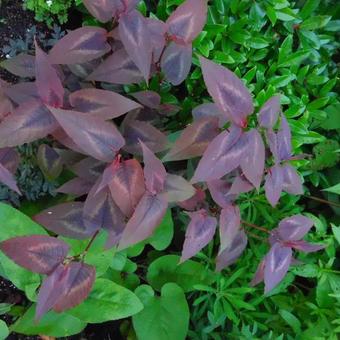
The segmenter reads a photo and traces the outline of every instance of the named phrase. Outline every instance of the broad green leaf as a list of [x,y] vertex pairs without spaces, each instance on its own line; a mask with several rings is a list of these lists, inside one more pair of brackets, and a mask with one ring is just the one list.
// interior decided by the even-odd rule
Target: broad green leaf
[[161,290],[162,286],[168,282],[173,282],[181,286],[184,291],[187,292],[194,290],[194,285],[199,284],[208,284],[214,281],[214,274],[206,269],[202,264],[191,260],[186,261],[181,264],[179,264],[180,257],[176,255],[166,255],[157,259],[150,264],[147,274],[147,279],[154,289]]
[[[47,235],[46,231],[39,225],[18,210],[4,203],[0,203],[0,241],[20,236],[25,236],[38,234]],[[26,286],[32,288],[32,286],[36,288],[40,285],[40,276],[21,267],[16,264],[1,252],[0,253],[0,274],[12,282],[19,290],[26,290]]]
[[270,79],[269,82],[271,85],[277,88],[280,88],[286,86],[294,80],[296,79],[296,75],[294,74],[285,74],[287,75],[277,76],[276,76]]
[[174,226],[171,211],[171,209],[168,209],[160,224],[156,229],[154,233],[147,241],[147,243],[151,244],[156,250],[160,251],[166,249],[170,244],[172,240],[174,231]]
[[133,317],[133,325],[139,340],[182,340],[186,339],[189,323],[189,309],[183,290],[177,285],[173,283],[168,283],[161,289],[161,296],[155,296],[154,292],[150,286],[144,285],[141,286],[136,289],[136,293],[144,305],[144,309]]
[[3,340],[7,339],[7,338],[9,334],[9,330],[6,323],[4,321],[0,320],[0,340]]
[[11,326],[10,330],[19,333],[27,335],[38,335],[43,334],[47,336],[58,337],[64,337],[69,336],[80,333],[86,326],[86,323],[71,315],[65,313],[59,314],[51,311],[44,315],[38,323],[34,322],[35,314],[35,304],[27,310],[25,314],[16,321],[14,325]]
[[306,264],[304,265],[299,265],[291,269],[291,272],[299,276],[308,278],[317,277],[319,272],[319,268],[317,265],[311,264]]
[[302,9],[299,14],[300,15],[302,19],[306,19],[306,18],[310,17],[310,16],[318,7],[320,3],[320,0],[307,0],[304,5]]
[[85,301],[76,307],[66,312],[67,313],[85,322],[92,323],[98,323],[125,318],[135,314],[142,310],[143,306],[136,295],[129,290],[107,279],[97,279],[89,296]]
[[340,195],[340,183],[338,184],[337,184],[331,187],[324,189],[322,190],[325,191],[333,193]]
[[[87,252],[85,258],[85,262],[96,267],[96,276],[100,276],[106,272],[112,262],[115,252],[114,248],[109,249],[105,249],[105,245],[107,234],[106,232],[102,231],[96,238]],[[69,244],[71,248],[70,253],[71,256],[77,255],[83,252],[88,244],[90,240],[79,240],[71,239],[63,237],[62,240]]]

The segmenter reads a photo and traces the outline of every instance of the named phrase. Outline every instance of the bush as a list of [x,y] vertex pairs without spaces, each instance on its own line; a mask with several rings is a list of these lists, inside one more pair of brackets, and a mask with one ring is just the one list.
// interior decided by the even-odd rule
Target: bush
[[[3,216],[12,216],[8,230],[1,234],[1,250],[22,269],[1,254],[4,275],[35,302],[15,324],[13,330],[21,333],[65,336],[77,333],[88,323],[97,323],[131,316],[134,331],[140,339],[185,339],[190,324],[189,336],[193,338],[220,338],[226,330],[237,337],[269,336],[287,334],[310,336],[309,323],[314,323],[313,333],[319,336],[336,336],[336,309],[329,308],[337,302],[338,272],[333,268],[338,228],[333,226],[334,237],[327,233],[327,225],[322,218],[304,212],[304,206],[296,204],[304,190],[302,177],[291,164],[298,165],[307,181],[315,172],[308,174],[309,161],[304,153],[305,144],[324,142],[325,137],[312,129],[323,103],[331,107],[339,103],[335,93],[323,100],[315,99],[314,84],[309,84],[309,78],[319,80],[325,95],[336,85],[335,69],[330,61],[335,48],[326,46],[326,53],[318,53],[319,48],[308,47],[293,53],[294,39],[285,33],[281,43],[270,34],[272,30],[297,29],[302,36],[312,36],[317,21],[306,18],[315,10],[316,1],[307,1],[300,14],[286,3],[267,5],[265,12],[260,4],[246,1],[215,2],[208,10],[208,23],[201,33],[206,20],[206,1],[188,0],[170,15],[165,24],[153,18],[146,19],[134,8],[137,1],[128,1],[123,4],[84,2],[89,11],[111,31],[96,27],[82,27],[66,35],[46,55],[36,43],[36,56],[22,54],[3,65],[17,76],[35,79],[36,90],[29,82],[16,85],[2,84],[3,112],[0,127],[0,148],[10,148],[49,136],[47,144],[40,145],[37,160],[44,176],[50,179],[62,178],[64,183],[57,191],[63,194],[58,205],[47,208],[30,219],[6,205],[0,205]],[[2,162],[2,181],[19,193],[8,160]],[[170,8],[162,1],[157,8],[157,16],[165,20]],[[294,277],[318,278],[316,293],[302,280]],[[199,54],[233,66],[234,73]],[[249,287],[253,274],[252,285],[265,282],[265,297],[258,288]],[[309,243],[302,239],[314,224],[317,231],[308,236]],[[334,24],[329,17],[323,17],[321,27]],[[190,73],[193,45],[195,69]],[[38,274],[46,275],[37,295],[40,279]],[[190,314],[185,294],[194,307]],[[131,333],[130,325],[124,325],[122,332]],[[183,229],[185,238],[181,256],[177,255],[182,245]],[[324,57],[329,68],[318,65]],[[327,250],[318,256],[314,253],[326,246]],[[326,110],[322,125],[330,118]],[[57,327],[71,323],[72,329]],[[313,315],[302,323],[305,313]],[[316,198],[335,207],[336,203]],[[220,237],[214,236],[218,224]],[[160,320],[159,324],[149,323],[156,318]],[[248,87],[236,75],[243,76]],[[140,279],[150,284],[140,286]],[[111,27],[112,12],[116,20]],[[116,93],[128,94],[133,100]],[[298,261],[291,256],[297,251]]]

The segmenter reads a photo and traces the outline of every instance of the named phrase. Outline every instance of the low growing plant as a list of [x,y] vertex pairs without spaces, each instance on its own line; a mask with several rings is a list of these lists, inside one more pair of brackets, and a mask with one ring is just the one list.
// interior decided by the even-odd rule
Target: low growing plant
[[[279,94],[268,98],[256,114],[251,94],[244,84],[232,71],[198,55],[206,88],[213,101],[201,104],[193,110],[193,122],[179,131],[169,129],[171,117],[180,109],[172,103],[169,85],[181,86],[190,73],[192,58],[192,43],[202,30],[207,17],[207,2],[203,0],[187,0],[175,10],[165,22],[155,18],[147,18],[134,8],[138,1],[84,1],[84,4],[92,15],[109,28],[83,27],[69,33],[54,45],[47,54],[35,43],[35,55],[21,54],[7,61],[5,67],[16,75],[36,80],[12,85],[1,81],[0,147],[14,154],[13,147],[48,137],[50,143],[39,146],[38,157],[40,168],[47,178],[57,178],[65,169],[76,175],[57,190],[65,195],[62,203],[35,214],[32,221],[4,204],[0,206],[12,227],[2,233],[0,248],[17,266],[2,254],[2,274],[23,290],[31,301],[36,302],[13,326],[12,330],[29,334],[43,334],[50,324],[72,325],[72,329],[65,326],[64,332],[56,327],[46,335],[63,336],[78,333],[87,324],[133,316],[134,329],[139,339],[162,339],[167,333],[171,339],[185,339],[188,330],[189,312],[184,293],[192,290],[197,281],[208,286],[215,274],[190,259],[208,245],[212,254],[216,254],[216,270],[221,271],[237,261],[245,251],[251,232],[242,226],[259,229],[268,235],[269,250],[260,264],[251,284],[265,283],[265,294],[270,293],[284,278],[290,267],[297,264],[292,251],[314,252],[325,247],[302,240],[315,222],[299,213],[283,217],[275,229],[255,226],[241,215],[242,193],[257,192],[263,185],[267,199],[273,207],[277,204],[283,191],[292,195],[303,194],[302,179],[290,162],[305,156],[292,154],[290,126],[281,109]],[[181,257],[174,255],[154,257],[147,274],[148,285],[140,285],[135,264],[127,258],[139,256],[147,243],[157,250],[164,250],[171,242],[173,233],[170,209],[187,211],[177,215],[188,221]],[[0,180],[14,190],[21,193],[12,173],[11,158],[1,160]],[[201,274],[193,285],[189,281],[173,283],[173,277],[183,275],[187,272]],[[166,265],[170,276],[169,282],[159,282],[156,273]],[[220,241],[218,250],[212,246],[217,227]],[[162,320],[159,325],[145,323],[157,316]],[[122,95],[124,87],[133,100]],[[44,275],[42,285],[37,274]],[[155,295],[154,290],[161,291],[160,297]],[[32,327],[34,317],[37,323]]]

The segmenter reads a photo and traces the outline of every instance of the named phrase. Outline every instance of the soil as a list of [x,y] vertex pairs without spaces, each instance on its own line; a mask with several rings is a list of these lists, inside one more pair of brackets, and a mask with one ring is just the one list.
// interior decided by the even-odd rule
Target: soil
[[[25,39],[27,29],[35,25],[39,31],[46,32],[46,26],[43,24],[35,22],[33,12],[28,12],[23,10],[23,0],[2,0],[2,4],[0,8],[0,60],[6,58],[2,50],[4,46],[8,45],[10,39]],[[18,79],[3,69],[0,68],[0,78],[13,83]]]

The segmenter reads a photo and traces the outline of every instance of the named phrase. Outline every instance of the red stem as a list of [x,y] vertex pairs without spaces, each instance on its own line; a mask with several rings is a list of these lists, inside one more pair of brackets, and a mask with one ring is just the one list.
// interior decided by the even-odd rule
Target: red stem
[[255,225],[255,224],[242,220],[241,223],[245,225],[253,228],[259,230],[268,234],[270,234],[270,231],[263,227]]

